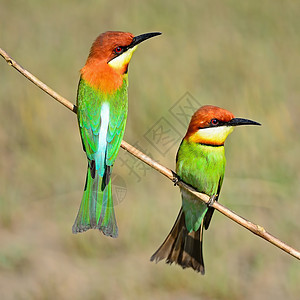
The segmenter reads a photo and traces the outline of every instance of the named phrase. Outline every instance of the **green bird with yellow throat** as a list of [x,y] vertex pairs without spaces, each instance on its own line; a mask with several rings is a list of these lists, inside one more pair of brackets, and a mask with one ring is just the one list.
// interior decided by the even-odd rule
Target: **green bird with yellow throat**
[[[230,112],[224,109],[214,106],[207,105],[200,108],[192,117],[186,134],[182,141],[177,153],[176,162],[176,172],[182,181],[190,185],[199,192],[204,193],[210,196],[212,201],[218,201],[218,199],[223,181],[226,162],[224,144],[226,139],[236,126],[245,125],[260,125],[259,123],[247,119],[237,118]],[[183,268],[191,268],[198,272],[205,273],[203,254],[203,230],[208,229],[214,210],[214,208],[206,204],[185,189],[181,188],[182,204],[179,214],[171,231],[161,246],[151,257],[151,261],[157,262],[165,258],[167,263],[171,264],[173,263],[178,264]]]

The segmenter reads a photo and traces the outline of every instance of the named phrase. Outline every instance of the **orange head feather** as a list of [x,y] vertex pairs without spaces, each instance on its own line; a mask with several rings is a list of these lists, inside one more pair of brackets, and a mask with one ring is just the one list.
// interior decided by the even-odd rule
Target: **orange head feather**
[[191,119],[187,133],[185,137],[189,138],[188,137],[195,133],[201,128],[205,128],[210,127],[211,123],[211,120],[216,119],[220,121],[225,123],[230,121],[230,120],[234,118],[234,115],[230,112],[226,110],[219,107],[210,105],[205,105],[207,106],[203,106],[196,111],[193,115]]
[[96,39],[91,48],[89,56],[85,65],[81,70],[82,78],[95,88],[107,93],[115,91],[122,86],[124,77],[126,76],[129,62],[138,44],[150,38],[162,34],[159,32],[153,32],[135,36],[130,33],[126,32],[109,31],[102,34]]
[[261,125],[260,123],[247,119],[239,118],[235,118],[232,113],[224,109],[214,106],[207,105],[202,107],[196,111],[191,120],[186,134],[184,138],[186,141],[214,146],[223,146],[228,135],[233,131],[234,127],[242,125]]
[[107,63],[116,56],[116,54],[113,50],[117,47],[124,47],[130,45],[134,37],[131,33],[127,32],[109,31],[106,32],[101,34],[96,38],[96,39],[92,45],[88,59],[97,59],[101,61],[105,61]]
[[100,89],[104,92],[112,92],[118,89],[123,83],[123,75],[127,72],[128,62],[122,66],[118,69],[111,67],[108,63],[119,54],[117,53],[118,47],[125,47],[131,44],[133,40],[134,36],[130,33],[126,32],[108,31],[99,35],[92,45],[89,56],[85,65],[81,70],[82,78],[94,87]]
[[186,134],[184,139],[194,142],[207,144],[214,145],[220,145],[224,144],[225,139],[229,133],[221,136],[216,134],[214,136],[213,132],[210,132],[209,135],[204,131],[201,132],[201,129],[210,128],[214,126],[213,122],[217,122],[220,124],[226,123],[230,121],[234,118],[234,115],[230,112],[224,109],[214,106],[210,105],[206,105],[197,110],[192,117]]

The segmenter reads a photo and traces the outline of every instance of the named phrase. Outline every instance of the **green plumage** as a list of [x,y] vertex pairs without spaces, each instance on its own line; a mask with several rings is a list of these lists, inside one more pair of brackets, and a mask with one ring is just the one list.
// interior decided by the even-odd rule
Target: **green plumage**
[[[203,230],[208,228],[214,209],[208,206],[199,199],[189,192],[181,188],[182,202],[182,206],[175,222],[170,232],[161,246],[152,256],[150,260],[157,262],[165,258],[168,264],[176,263],[185,268],[191,267],[198,272],[205,273],[203,257]],[[225,167],[225,161],[224,146],[214,146],[191,142],[184,139],[179,148],[176,159],[176,172],[184,182],[192,186],[198,191],[206,194],[212,196],[219,194],[224,175]]]
[[[225,157],[224,146],[218,146],[218,147],[193,143],[183,140],[178,151],[177,158],[176,171],[182,180],[194,187],[198,191],[206,194],[212,196],[219,193],[223,180],[225,169],[226,160]],[[207,205],[187,191],[181,188],[182,200],[182,205],[185,216],[185,221],[186,227],[189,232],[198,230],[204,217],[208,210]],[[206,223],[205,227],[207,228],[209,224],[210,218],[206,220]]]
[[188,184],[198,191],[212,197],[207,205],[187,190],[181,188],[182,205],[177,218],[170,232],[160,247],[152,256],[150,260],[157,262],[166,258],[166,263],[170,264],[174,263],[178,264],[183,268],[191,268],[198,272],[205,275],[205,270],[203,256],[203,233],[204,229],[208,229],[214,210],[210,204],[218,200],[224,176],[226,160],[225,156],[224,143],[229,134],[233,131],[234,126],[243,125],[260,125],[259,123],[247,119],[235,118],[231,112],[215,106],[207,105],[201,107],[196,111],[191,119],[187,132],[178,150],[176,160],[176,171],[182,181]]
[[91,228],[97,228],[105,234],[113,237],[117,237],[118,231],[114,212],[111,187],[111,181],[110,177],[113,165],[119,150],[120,145],[123,137],[126,123],[128,106],[127,85],[127,76],[125,76],[121,87],[113,93],[107,94],[98,89],[94,88],[81,78],[79,83],[77,99],[77,112],[78,120],[83,147],[88,159],[88,167],[85,188],[79,211],[72,229],[74,233],[85,231]]

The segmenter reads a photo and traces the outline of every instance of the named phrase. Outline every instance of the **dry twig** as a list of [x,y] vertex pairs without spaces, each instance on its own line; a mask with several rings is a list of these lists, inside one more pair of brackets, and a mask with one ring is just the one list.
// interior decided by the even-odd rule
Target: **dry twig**
[[[261,226],[252,223],[244,218],[239,216],[232,211],[215,201],[212,206],[221,213],[247,229],[253,233],[261,237],[291,255],[300,260],[300,252],[284,243],[280,240],[269,233]],[[6,61],[6,62],[17,70],[28,79],[56,100],[75,113],[77,112],[76,106],[63,97],[58,94],[38,79],[12,59],[5,51],[0,48],[0,54]],[[171,180],[174,181],[177,177],[176,173],[160,164],[123,140],[121,144],[121,147],[139,159]],[[188,185],[179,179],[177,185],[189,191],[198,197],[202,202],[208,203],[210,197],[205,194],[197,192],[194,188]]]

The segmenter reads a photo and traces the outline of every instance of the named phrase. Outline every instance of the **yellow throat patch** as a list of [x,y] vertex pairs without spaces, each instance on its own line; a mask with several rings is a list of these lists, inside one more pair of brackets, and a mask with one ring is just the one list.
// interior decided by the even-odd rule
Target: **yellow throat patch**
[[189,137],[189,141],[191,142],[200,143],[211,145],[223,145],[225,141],[229,134],[233,131],[234,127],[230,126],[219,126],[221,127],[216,127],[202,128]]
[[129,49],[125,52],[111,60],[108,64],[108,65],[117,70],[123,69],[125,65],[126,67],[130,61],[133,54],[137,47],[138,46],[134,46],[134,47]]

